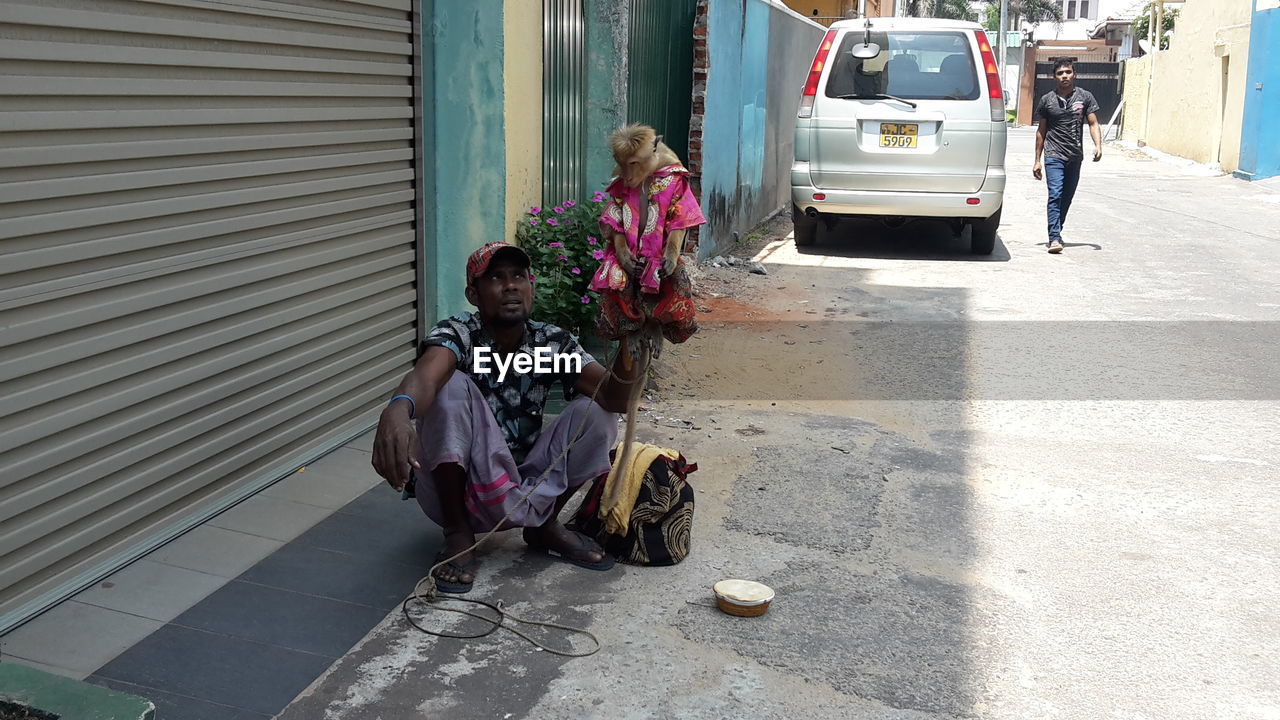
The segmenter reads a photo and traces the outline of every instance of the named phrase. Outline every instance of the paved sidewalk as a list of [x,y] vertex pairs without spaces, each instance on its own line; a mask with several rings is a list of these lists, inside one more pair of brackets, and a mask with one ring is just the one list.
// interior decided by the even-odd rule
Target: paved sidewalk
[[370,463],[371,433],[366,433],[287,478],[212,519],[9,634],[3,640],[4,659],[152,699],[162,720],[245,720],[272,717],[357,642],[409,593],[423,573],[438,541],[415,503],[402,503],[373,472]]

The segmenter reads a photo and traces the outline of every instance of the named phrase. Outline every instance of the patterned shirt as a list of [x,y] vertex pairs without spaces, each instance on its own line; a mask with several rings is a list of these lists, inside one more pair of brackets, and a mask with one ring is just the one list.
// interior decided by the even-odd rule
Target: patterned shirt
[[[574,387],[579,375],[578,370],[595,361],[571,333],[554,325],[530,320],[525,322],[525,333],[516,355],[523,353],[535,358],[535,349],[540,349],[545,360],[528,373],[517,373],[512,365],[501,380],[495,355],[497,344],[475,313],[465,313],[448,318],[438,323],[422,342],[419,354],[425,353],[429,346],[440,346],[450,349],[457,358],[457,371],[464,372],[477,385],[493,413],[516,462],[521,463],[540,435],[543,421],[543,408],[556,381],[562,384],[565,401],[577,395]],[[477,348],[493,348],[480,356],[490,372],[476,372],[476,352]],[[561,354],[579,357],[581,362],[551,362]]]

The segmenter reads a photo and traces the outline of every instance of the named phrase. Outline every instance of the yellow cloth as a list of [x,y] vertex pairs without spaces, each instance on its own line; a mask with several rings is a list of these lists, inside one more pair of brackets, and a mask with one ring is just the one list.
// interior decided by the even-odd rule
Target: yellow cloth
[[[636,442],[632,444],[632,452],[625,468],[615,465],[611,468],[602,493],[598,517],[604,521],[606,533],[624,535],[628,532],[630,519],[643,479],[645,472],[653,461],[660,457],[676,460],[680,455],[677,451],[650,444]],[[621,442],[616,453],[616,457],[622,455]]]

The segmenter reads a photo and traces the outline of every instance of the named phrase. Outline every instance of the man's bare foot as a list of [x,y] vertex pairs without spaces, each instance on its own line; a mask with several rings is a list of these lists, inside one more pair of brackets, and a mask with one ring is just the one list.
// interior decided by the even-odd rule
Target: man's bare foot
[[[434,576],[437,580],[452,585],[467,586],[474,582],[476,576],[474,571],[478,564],[472,553],[469,551],[436,569]],[[474,533],[467,529],[445,530],[445,545],[434,562],[438,562],[470,547],[475,543]]]
[[576,564],[584,563],[591,565],[602,563],[605,559],[605,554],[598,544],[583,534],[570,531],[554,518],[541,527],[525,528],[523,532],[524,541],[532,547],[551,550]]

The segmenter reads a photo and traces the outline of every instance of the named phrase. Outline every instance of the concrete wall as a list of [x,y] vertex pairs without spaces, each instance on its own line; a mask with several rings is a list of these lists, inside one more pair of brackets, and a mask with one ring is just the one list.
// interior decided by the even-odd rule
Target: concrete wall
[[793,157],[795,117],[803,83],[824,29],[784,7],[764,0],[709,0],[707,40],[708,66],[701,142],[701,204],[708,221],[700,236],[698,255],[705,259],[733,242],[735,233],[745,232],[788,202],[790,169]]
[[1252,20],[1248,70],[1245,91],[1245,111],[1242,123],[1240,175],[1250,179],[1261,179],[1280,176],[1280,108],[1280,33],[1280,0],[1257,0]]
[[1140,140],[1145,141],[1146,135],[1147,106],[1153,55],[1147,55],[1142,57],[1126,60],[1122,65],[1124,90],[1123,94],[1124,108],[1122,116],[1120,138],[1136,142]]
[[473,0],[467,3],[438,0],[423,5],[430,10],[430,21],[424,20],[424,42],[432,44],[432,77],[424,103],[431,116],[425,150],[425,171],[433,176],[425,183],[435,191],[425,202],[432,236],[425,237],[425,298],[427,322],[470,308],[464,296],[466,260],[470,253],[485,242],[506,237],[506,170],[503,61],[504,46],[503,23],[504,0]]
[[505,240],[514,242],[516,224],[530,206],[540,204],[543,156],[542,152],[543,22],[541,3],[524,0],[505,0],[502,21],[504,44],[503,63],[503,98],[505,137],[506,191],[505,204]]
[[[1143,120],[1135,117],[1137,113],[1126,102],[1126,131],[1159,150],[1204,163],[1218,163],[1228,172],[1238,168],[1249,49],[1249,30],[1253,0],[1191,0],[1183,6],[1169,49],[1151,55],[1150,90]],[[1126,85],[1126,98],[1131,92],[1141,94],[1140,77],[1135,74],[1135,82]]]

